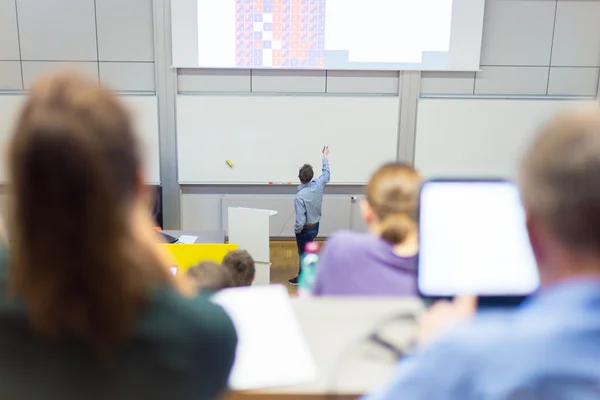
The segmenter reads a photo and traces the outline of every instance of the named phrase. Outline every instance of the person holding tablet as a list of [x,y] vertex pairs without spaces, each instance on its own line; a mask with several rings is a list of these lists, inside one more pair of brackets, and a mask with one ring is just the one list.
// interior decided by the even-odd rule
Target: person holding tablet
[[416,257],[418,246],[416,217],[419,191],[421,179],[417,171],[411,166],[401,163],[391,163],[381,167],[373,174],[366,188],[366,200],[361,203],[361,210],[369,230],[366,234],[348,231],[343,231],[335,234],[328,240],[320,258],[313,294],[323,296],[371,295],[388,296],[416,296]]
[[155,236],[144,184],[140,148],[130,117],[116,97],[93,81],[69,73],[43,77],[33,85],[12,135],[8,154],[10,175],[9,184],[11,198],[8,229],[11,245],[0,244],[0,397],[8,399],[183,399],[212,399],[224,392],[234,360],[237,338],[232,322],[222,308],[201,297],[189,297],[186,288],[178,283],[169,268],[172,263]]
[[[600,108],[594,106],[589,109],[568,111],[552,119],[526,153],[519,172],[519,184],[529,240],[538,266],[541,290],[516,309],[481,314],[469,321],[475,312],[476,302],[473,297],[461,297],[452,302],[438,302],[421,318],[420,347],[412,357],[402,360],[390,385],[364,398],[369,400],[416,399],[600,399]],[[498,252],[502,251],[503,243],[498,243]]]

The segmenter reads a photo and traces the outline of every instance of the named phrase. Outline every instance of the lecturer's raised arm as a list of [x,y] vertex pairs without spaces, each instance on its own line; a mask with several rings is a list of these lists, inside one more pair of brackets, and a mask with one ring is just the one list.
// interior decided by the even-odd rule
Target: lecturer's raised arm
[[329,149],[327,145],[323,150],[322,171],[322,175],[317,179],[317,183],[322,187],[326,185],[326,184],[330,182],[330,172],[328,156],[329,154]]

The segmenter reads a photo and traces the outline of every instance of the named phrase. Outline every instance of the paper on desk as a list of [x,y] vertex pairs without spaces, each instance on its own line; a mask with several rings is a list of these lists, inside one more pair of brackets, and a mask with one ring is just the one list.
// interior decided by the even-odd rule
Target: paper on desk
[[234,390],[249,390],[300,384],[316,380],[316,367],[309,348],[293,310],[287,290],[281,285],[229,289],[221,291],[213,297],[213,301],[223,307],[229,314],[236,328],[238,336],[238,345],[235,363],[229,381],[230,387]]
[[198,238],[198,236],[185,235],[181,235],[178,240],[179,243],[182,244],[194,244]]

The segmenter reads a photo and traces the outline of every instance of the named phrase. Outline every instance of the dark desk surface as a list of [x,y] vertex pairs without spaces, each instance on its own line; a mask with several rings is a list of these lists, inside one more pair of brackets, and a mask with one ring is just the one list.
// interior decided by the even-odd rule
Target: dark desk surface
[[173,237],[178,238],[182,235],[196,236],[198,237],[195,242],[195,244],[225,244],[225,231],[194,230],[163,230],[164,233]]

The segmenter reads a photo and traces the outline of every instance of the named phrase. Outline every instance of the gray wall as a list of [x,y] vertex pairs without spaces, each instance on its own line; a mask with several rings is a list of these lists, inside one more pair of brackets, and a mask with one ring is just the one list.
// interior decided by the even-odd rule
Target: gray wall
[[[119,92],[138,94],[154,94],[156,85],[153,16],[153,0],[0,0],[0,94],[21,92],[27,90],[36,77],[45,72],[64,67],[76,68]],[[0,188],[0,207],[4,202],[6,193],[4,188]]]
[[155,91],[153,17],[153,0],[0,0],[0,90],[22,90],[28,88],[36,76],[46,71],[66,66],[78,68],[118,91],[151,92]]
[[600,0],[487,0],[486,4],[481,63],[481,71],[476,73],[442,73],[426,72],[422,74],[421,93],[425,95],[492,95],[507,96],[522,95],[545,96],[597,96],[600,61]]
[[[188,186],[180,188],[176,182],[174,104],[175,94],[267,93],[271,95],[379,95],[397,97],[400,109],[398,158],[411,161],[414,148],[414,126],[418,96],[598,96],[600,62],[600,0],[487,0],[482,51],[481,71],[476,73],[424,73],[309,71],[228,71],[170,70],[169,4],[171,0],[0,0],[0,91],[19,91],[27,88],[35,76],[50,69],[70,65],[77,66],[117,91],[158,93],[161,128],[161,178],[165,192],[165,216],[169,227],[220,229],[220,196],[224,194],[250,194],[264,197],[267,207],[270,194],[293,194],[294,188],[251,186]],[[362,187],[328,187],[328,194],[351,196],[362,193]],[[348,227],[362,228],[357,201],[352,206]]]

